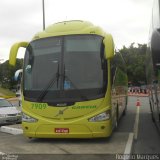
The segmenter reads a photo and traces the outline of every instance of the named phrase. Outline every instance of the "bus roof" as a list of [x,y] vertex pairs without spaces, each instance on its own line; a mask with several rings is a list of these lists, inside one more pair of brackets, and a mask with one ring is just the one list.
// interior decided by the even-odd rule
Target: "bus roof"
[[33,38],[33,40],[48,37],[64,35],[79,34],[94,34],[102,36],[105,36],[106,34],[100,27],[96,26],[91,23],[87,21],[77,20],[74,20],[70,21],[66,21],[60,22],[53,24],[48,27],[43,31],[36,34]]

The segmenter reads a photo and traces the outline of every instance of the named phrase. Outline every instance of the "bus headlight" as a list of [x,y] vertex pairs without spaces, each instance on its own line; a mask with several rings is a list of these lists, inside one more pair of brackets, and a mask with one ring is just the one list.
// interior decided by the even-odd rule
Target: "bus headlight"
[[29,115],[24,114],[26,113],[22,113],[22,122],[32,122],[30,123],[35,122],[39,121],[38,120],[34,118],[29,116]]
[[107,110],[107,111],[99,114],[89,119],[90,122],[95,122],[109,120],[110,118],[110,110]]

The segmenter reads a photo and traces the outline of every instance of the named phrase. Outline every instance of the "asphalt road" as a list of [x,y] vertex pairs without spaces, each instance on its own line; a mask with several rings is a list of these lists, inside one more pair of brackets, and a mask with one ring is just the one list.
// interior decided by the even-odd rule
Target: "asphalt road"
[[[52,159],[67,160],[72,159],[77,160],[81,159],[94,160],[106,160],[119,159],[116,157],[116,153],[123,153],[127,142],[129,133],[137,132],[137,139],[134,140],[133,145],[132,154],[160,154],[160,136],[156,129],[154,124],[151,119],[150,111],[149,106],[148,99],[147,97],[139,98],[141,105],[139,108],[139,118],[136,122],[137,112],[138,114],[136,105],[137,101],[137,97],[129,97],[128,101],[128,105],[127,114],[121,118],[118,128],[114,132],[112,136],[108,139],[76,140],[63,139],[59,140],[55,139],[35,139],[29,140],[23,137],[23,135],[19,135],[15,136],[3,133],[0,133],[0,152],[7,153],[24,153],[19,155],[18,156],[18,160],[21,159]],[[134,131],[136,123],[137,129]],[[23,155],[27,153],[27,156]],[[29,155],[33,153],[35,155]]]
[[160,135],[154,123],[152,122],[151,115],[150,111],[148,98],[142,98],[140,99],[141,103],[140,110],[139,127],[139,130],[137,139],[134,143],[133,153],[140,154],[160,154]]
[[152,121],[151,116],[148,97],[138,97],[140,98],[134,97],[129,97],[127,112],[126,116],[123,117],[120,122],[118,127],[117,132],[134,132],[134,127],[136,115],[137,105],[136,107],[137,101],[138,98],[140,100],[139,115],[138,129],[137,138],[138,139],[134,140],[132,153],[135,154],[160,154],[160,135],[155,125]]
[[154,123],[152,122],[150,110],[148,97],[129,97],[127,112],[126,116],[123,117],[120,122],[118,127],[117,132],[134,132],[134,128],[136,116],[137,106],[136,106],[138,98],[140,100],[139,115],[138,128],[137,135],[137,139],[135,139],[133,145],[133,149],[132,153],[135,154],[160,154],[160,135]]
[[126,133],[130,132],[133,132],[135,120],[136,114],[136,108],[137,110],[136,105],[137,97],[128,97],[128,103],[126,115],[122,117],[121,118],[119,122],[118,127],[116,131],[117,132],[128,132]]

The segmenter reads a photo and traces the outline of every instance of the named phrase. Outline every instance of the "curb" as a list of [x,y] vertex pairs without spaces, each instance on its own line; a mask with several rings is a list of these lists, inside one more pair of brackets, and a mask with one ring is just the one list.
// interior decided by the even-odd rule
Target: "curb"
[[16,135],[23,134],[23,130],[21,129],[13,128],[5,126],[1,126],[0,129],[1,132],[8,133],[14,135]]

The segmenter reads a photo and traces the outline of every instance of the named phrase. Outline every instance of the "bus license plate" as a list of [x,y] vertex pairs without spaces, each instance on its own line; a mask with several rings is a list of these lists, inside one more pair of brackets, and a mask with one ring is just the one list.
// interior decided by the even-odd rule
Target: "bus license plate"
[[55,133],[69,133],[69,128],[55,128]]

